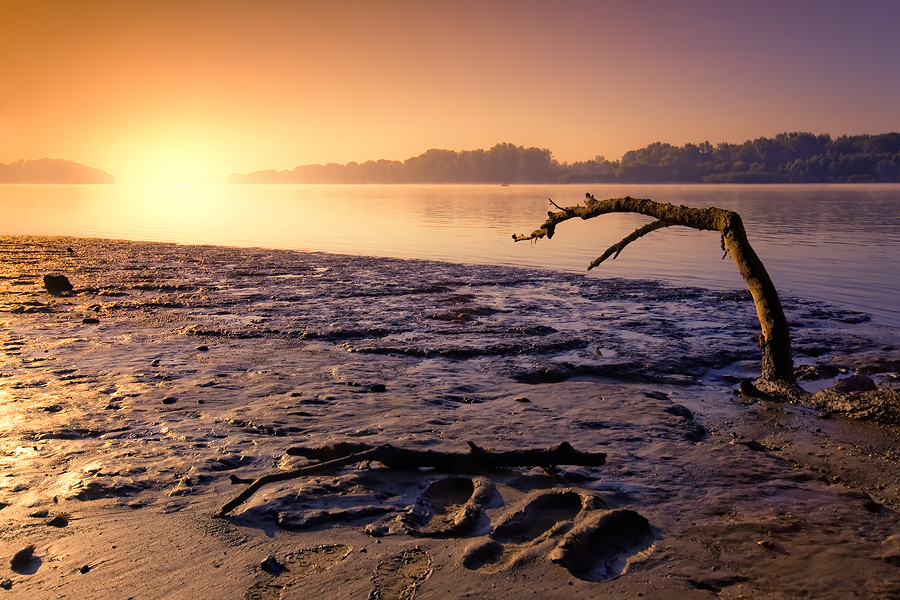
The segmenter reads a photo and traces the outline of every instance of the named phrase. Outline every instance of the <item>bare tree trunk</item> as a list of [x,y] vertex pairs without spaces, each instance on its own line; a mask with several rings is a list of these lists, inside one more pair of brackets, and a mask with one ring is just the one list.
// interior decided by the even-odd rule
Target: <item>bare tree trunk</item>
[[756,383],[761,390],[769,393],[792,396],[803,392],[795,382],[789,328],[776,290],[762,263],[750,245],[740,217],[736,212],[715,208],[700,209],[659,203],[648,199],[622,198],[599,201],[587,193],[584,205],[566,207],[556,212],[550,211],[544,224],[529,235],[513,235],[515,241],[534,240],[545,237],[552,238],[559,223],[574,218],[589,219],[610,213],[629,212],[656,217],[658,221],[646,225],[611,247],[588,267],[593,268],[611,256],[616,257],[629,243],[657,229],[677,225],[702,230],[718,231],[721,235],[723,249],[733,259],[746,283],[755,303],[757,314],[761,327],[759,342],[762,354],[761,378]]

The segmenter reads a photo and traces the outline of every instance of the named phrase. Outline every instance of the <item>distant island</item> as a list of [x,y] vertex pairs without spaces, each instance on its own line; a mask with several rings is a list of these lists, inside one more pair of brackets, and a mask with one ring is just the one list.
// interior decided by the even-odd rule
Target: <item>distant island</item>
[[0,163],[0,183],[21,183],[84,184],[111,184],[115,182],[113,177],[104,171],[67,160],[43,158],[34,160],[21,160],[8,164]]
[[380,160],[342,164],[306,165],[283,171],[271,170],[229,175],[229,184],[337,183],[344,184],[444,183],[520,184],[581,183],[847,183],[900,182],[900,133],[832,137],[828,134],[793,132],[732,144],[689,143],[681,147],[657,142],[640,149],[626,152],[619,160],[610,161],[601,156],[582,162],[558,163],[548,149],[500,143],[487,150],[456,151],[432,149],[404,161]]

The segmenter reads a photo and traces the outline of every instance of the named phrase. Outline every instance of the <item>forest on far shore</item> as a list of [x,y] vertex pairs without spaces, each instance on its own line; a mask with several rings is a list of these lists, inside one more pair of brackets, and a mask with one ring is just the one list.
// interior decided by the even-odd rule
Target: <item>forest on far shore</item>
[[611,161],[602,156],[585,161],[559,164],[548,149],[500,143],[487,150],[460,151],[432,149],[404,161],[381,160],[341,164],[307,165],[284,171],[266,170],[245,175],[234,173],[228,179],[228,183],[332,183],[355,184],[426,183],[508,183],[512,184],[565,183],[849,183],[900,182],[900,133],[832,137],[828,134],[793,132],[732,144],[688,143],[681,147],[657,142],[640,149],[626,152],[620,159]]
[[80,163],[59,159],[42,158],[34,160],[27,160],[21,159],[10,164],[0,163],[0,183],[39,183],[62,184],[109,184],[114,183],[114,178],[103,170],[86,166]]

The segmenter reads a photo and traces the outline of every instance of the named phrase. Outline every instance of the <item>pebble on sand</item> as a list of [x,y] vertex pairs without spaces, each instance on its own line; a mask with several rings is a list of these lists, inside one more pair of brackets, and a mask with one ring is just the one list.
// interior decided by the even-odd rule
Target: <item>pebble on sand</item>
[[286,570],[285,566],[278,561],[274,555],[270,555],[260,563],[260,567],[266,572],[272,575],[278,575]]
[[13,570],[17,570],[25,567],[32,559],[34,555],[35,545],[29,545],[16,552],[10,560],[10,565]]

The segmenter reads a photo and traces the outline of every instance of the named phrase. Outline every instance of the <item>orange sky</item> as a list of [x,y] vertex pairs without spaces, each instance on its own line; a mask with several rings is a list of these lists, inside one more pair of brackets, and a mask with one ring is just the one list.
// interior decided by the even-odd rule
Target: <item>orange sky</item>
[[549,148],[560,161],[584,160],[601,153],[611,159],[650,142],[737,141],[787,131],[846,134],[900,131],[900,2],[885,0],[699,1],[426,1],[235,2],[219,0],[164,2],[0,0],[0,162],[46,157],[69,159],[107,170],[121,182],[226,177],[229,173],[292,168],[300,164],[409,158],[433,147],[458,150],[488,147],[502,141]]

